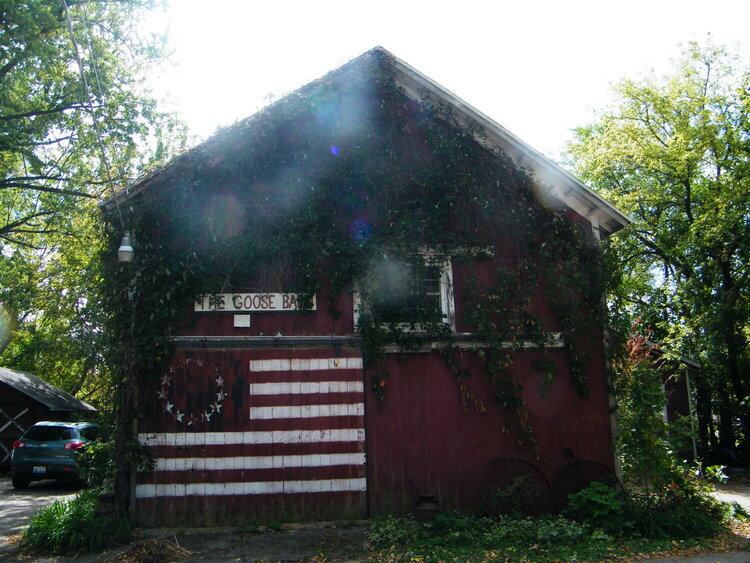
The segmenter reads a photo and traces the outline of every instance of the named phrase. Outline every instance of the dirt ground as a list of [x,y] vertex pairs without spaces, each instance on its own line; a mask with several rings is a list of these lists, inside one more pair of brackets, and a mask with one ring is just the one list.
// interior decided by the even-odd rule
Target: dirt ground
[[0,552],[0,561],[31,561],[47,563],[91,563],[96,562],[119,563],[134,563],[179,561],[200,562],[239,561],[279,561],[283,562],[314,561],[362,561],[367,557],[368,551],[366,540],[367,523],[363,521],[342,523],[324,523],[285,525],[279,529],[266,529],[248,530],[240,528],[160,529],[137,530],[134,539],[130,544],[95,554],[85,554],[75,558],[61,557],[41,559],[11,551]]

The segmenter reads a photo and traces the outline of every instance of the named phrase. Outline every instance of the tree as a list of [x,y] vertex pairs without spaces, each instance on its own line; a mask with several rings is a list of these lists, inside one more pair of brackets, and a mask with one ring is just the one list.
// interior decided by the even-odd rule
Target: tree
[[174,146],[184,141],[182,129],[173,117],[161,111],[143,83],[147,70],[164,60],[163,44],[159,38],[146,37],[139,31],[141,20],[153,3],[147,0],[0,0],[0,211],[0,318],[0,351],[2,364],[38,373],[71,393],[95,393],[101,373],[99,342],[102,311],[97,301],[95,290],[99,275],[95,257],[101,241],[97,203],[129,183],[147,167],[168,158]]
[[[616,101],[592,126],[580,128],[568,152],[577,174],[631,216],[634,225],[614,239],[612,251],[623,270],[622,283],[610,304],[635,318],[640,317],[654,329],[654,335],[678,352],[700,360],[704,366],[697,387],[702,444],[715,445],[711,425],[712,404],[718,403],[721,416],[720,444],[733,447],[738,439],[744,439],[750,448],[750,354],[747,343],[750,316],[750,73],[738,68],[738,58],[719,46],[689,43],[672,74],[659,78],[652,76],[639,81],[624,80],[615,87]],[[736,421],[740,422],[741,436],[736,435]]]
[[39,246],[40,236],[70,229],[66,219],[75,214],[73,208],[83,200],[100,198],[117,185],[126,185],[143,162],[142,151],[151,141],[156,127],[165,126],[165,116],[158,113],[154,102],[143,89],[144,69],[164,56],[156,43],[142,39],[137,33],[139,18],[145,6],[143,1],[43,0],[0,0],[0,24],[4,30],[0,37],[0,204],[6,212],[0,220],[0,237],[5,243]]

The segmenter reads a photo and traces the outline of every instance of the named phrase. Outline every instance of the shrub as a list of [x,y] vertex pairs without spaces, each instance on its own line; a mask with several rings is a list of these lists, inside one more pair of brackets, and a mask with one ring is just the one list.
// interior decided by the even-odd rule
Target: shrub
[[568,496],[569,503],[563,514],[577,521],[588,524],[591,528],[610,533],[616,533],[625,531],[633,527],[632,515],[627,508],[623,493],[616,488],[594,480],[589,486],[576,493]]
[[420,527],[419,524],[411,518],[397,518],[393,516],[386,516],[376,519],[371,522],[369,533],[368,535],[370,543],[374,549],[386,549],[410,544],[418,539]]
[[114,455],[114,448],[110,442],[95,441],[89,444],[80,452],[78,460],[81,468],[81,479],[90,487],[101,488],[109,491],[112,487],[115,472]]
[[127,517],[95,515],[94,509],[98,501],[98,490],[83,490],[74,499],[67,501],[57,501],[34,516],[23,536],[22,547],[49,553],[72,555],[87,551],[98,551],[126,540],[130,534],[130,526]]
[[[88,444],[81,452],[78,459],[81,469],[81,477],[87,486],[108,491],[112,490],[116,471],[115,452],[115,445],[114,440],[108,441],[97,441]],[[149,447],[132,440],[126,444],[126,459],[136,467],[138,471],[149,472],[153,470],[155,463],[152,453]]]
[[720,502],[707,495],[694,495],[686,496],[681,494],[661,495],[650,492],[632,495],[630,503],[634,522],[639,533],[645,538],[663,538],[682,539],[694,537],[712,537],[726,529],[731,506]]

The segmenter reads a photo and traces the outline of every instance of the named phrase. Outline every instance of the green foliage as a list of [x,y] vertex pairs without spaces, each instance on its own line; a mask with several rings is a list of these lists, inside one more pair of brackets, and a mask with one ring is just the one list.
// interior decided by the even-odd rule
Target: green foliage
[[663,415],[666,404],[666,397],[663,386],[663,372],[655,367],[648,338],[633,332],[627,342],[625,354],[613,363],[612,383],[617,402],[618,430],[616,442],[626,482],[642,487],[653,486],[660,487],[672,479],[674,462],[671,448],[669,431]]
[[[750,263],[750,192],[747,188],[750,175],[748,140],[750,136],[750,75],[745,64],[724,49],[708,42],[704,45],[689,43],[671,74],[660,77],[651,76],[639,81],[624,80],[615,87],[615,100],[594,125],[580,129],[568,151],[577,175],[628,214],[634,221],[630,228],[612,237],[609,250],[611,263],[623,273],[611,279],[619,282],[609,301],[611,313],[630,316],[631,323],[639,318],[654,331],[654,339],[676,352],[704,364],[694,385],[699,397],[700,433],[704,448],[715,447],[715,438],[709,435],[712,415],[721,414],[721,445],[732,447],[742,439],[732,421],[748,422],[746,397],[750,394],[750,348],[747,344],[750,324],[750,277],[746,266]],[[746,443],[750,444],[748,427],[743,429]]]
[[94,509],[98,501],[98,490],[82,490],[74,499],[67,501],[56,501],[33,517],[28,528],[24,533],[21,546],[24,548],[44,553],[74,555],[89,551],[98,551],[126,540],[130,537],[130,525],[128,519],[123,516],[96,515]]
[[368,538],[372,547],[377,550],[397,547],[407,545],[413,543],[417,538],[420,531],[420,526],[413,518],[399,518],[389,515],[375,519],[371,523]]
[[78,209],[79,217],[72,220],[78,234],[55,240],[51,234],[45,244],[37,249],[15,248],[0,256],[0,300],[16,321],[12,337],[0,357],[4,366],[33,373],[71,394],[80,396],[97,407],[107,404],[107,378],[102,365],[101,351],[104,341],[100,330],[105,314],[94,298],[100,275],[100,264],[97,259],[98,239],[99,233],[96,224],[98,213],[92,204],[81,204]]
[[535,510],[539,505],[540,497],[543,493],[537,481],[527,474],[503,481],[503,486],[495,489],[488,496],[482,500],[480,511],[482,515],[491,518],[500,518],[504,517],[521,518],[530,514],[536,514]]
[[[3,30],[0,40],[0,50],[3,54],[0,73],[0,207],[7,212],[0,223],[0,239],[6,244],[39,246],[49,234],[75,232],[71,223],[77,216],[75,207],[84,201],[98,198],[115,183],[126,183],[138,165],[144,163],[143,155],[161,151],[154,144],[168,136],[156,135],[157,128],[175,125],[164,115],[159,113],[143,85],[144,72],[164,56],[157,41],[143,37],[139,30],[140,18],[149,2],[139,0],[126,2],[82,0],[65,4],[53,0],[9,1],[0,2],[0,20]],[[179,140],[179,131],[173,131],[175,141]]]
[[[700,543],[696,538],[677,540],[673,538],[658,540],[630,537],[614,531],[611,535],[599,529],[592,528],[589,523],[582,523],[559,516],[548,516],[537,518],[501,518],[493,520],[449,511],[430,522],[420,524],[410,518],[383,517],[372,521],[368,536],[376,560],[399,561],[491,561],[495,560],[533,562],[576,561],[596,561],[619,557],[633,559],[651,551],[670,551],[679,546],[689,547]],[[703,537],[703,532],[691,526],[696,536]]]
[[113,478],[115,470],[114,455],[114,448],[110,442],[95,441],[89,444],[79,453],[78,460],[80,467],[80,475],[82,480],[90,487],[103,490],[111,490],[113,482]]
[[583,522],[595,529],[610,533],[623,533],[633,525],[626,510],[626,503],[623,492],[614,487],[594,480],[589,486],[569,496],[569,503],[564,512],[565,515],[577,521]]
[[107,343],[101,330],[109,311],[102,308],[96,293],[102,274],[99,256],[102,239],[98,199],[111,196],[116,186],[127,184],[148,165],[165,158],[185,138],[174,118],[159,111],[143,83],[148,69],[163,59],[159,38],[145,37],[140,30],[141,17],[153,2],[137,0],[125,2],[80,0],[63,3],[55,0],[5,1],[0,1],[0,175],[0,316],[0,361],[4,366],[32,372],[66,391],[107,410],[113,397],[103,353]]
[[598,482],[592,482],[588,487],[569,497],[570,503],[564,514],[590,527],[618,537],[638,536],[651,539],[685,539],[699,537],[712,537],[727,529],[732,519],[744,517],[742,511],[738,511],[736,506],[718,501],[709,494],[712,486],[692,470],[675,467],[672,472],[672,481],[651,489],[638,491],[625,496],[621,491]]
[[[113,488],[115,473],[118,466],[115,457],[115,444],[111,441],[96,441],[87,445],[80,453],[78,459],[81,469],[81,478],[89,487],[99,490],[111,492]],[[138,471],[147,472],[153,470],[155,463],[151,449],[135,440],[125,443],[126,456],[125,460],[133,465]]]
[[574,521],[561,516],[549,516],[538,518],[512,519],[504,519],[490,525],[484,534],[484,539],[490,546],[510,542],[517,542],[531,544],[539,543],[548,544],[575,543],[584,538],[588,532],[588,528]]
[[728,478],[726,474],[724,473],[725,467],[720,465],[711,465],[713,466],[708,466],[702,469],[701,474],[703,478],[707,483],[714,484],[721,483],[725,482]]
[[727,529],[729,517],[734,515],[731,505],[726,505],[705,494],[695,494],[683,491],[678,488],[668,488],[660,494],[652,492],[635,494],[630,498],[629,505],[636,528],[640,535],[647,538],[682,539],[694,537],[712,537]]

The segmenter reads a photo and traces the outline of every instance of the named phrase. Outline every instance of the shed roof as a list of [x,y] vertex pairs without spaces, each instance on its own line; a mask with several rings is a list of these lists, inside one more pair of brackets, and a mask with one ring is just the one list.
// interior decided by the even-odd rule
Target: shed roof
[[4,383],[12,388],[47,407],[52,411],[73,412],[71,411],[90,412],[97,411],[94,407],[29,373],[0,367],[0,383]]
[[418,103],[430,103],[433,107],[435,101],[448,105],[457,121],[464,124],[468,130],[475,132],[476,140],[491,150],[500,150],[512,158],[515,163],[531,173],[536,183],[550,196],[598,225],[603,236],[616,232],[630,223],[630,218],[558,165],[496,122],[436,82],[381,47],[375,47],[336,70],[288,95],[254,115],[219,131],[197,146],[173,159],[170,163],[139,179],[127,189],[101,204],[106,209],[116,206],[143,190],[163,180],[171,170],[190,163],[192,159],[205,151],[213,150],[223,142],[231,143],[232,136],[245,128],[252,127],[256,116],[274,111],[274,106],[293,96],[297,96],[319,82],[329,80],[338,72],[363,60],[377,58],[381,70],[389,75],[397,86],[409,97]]

